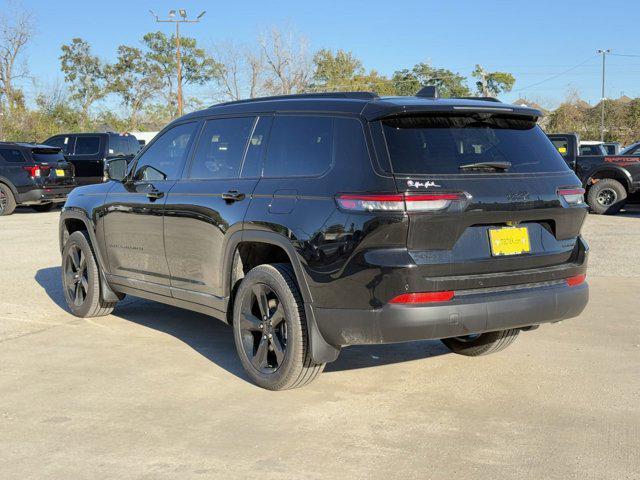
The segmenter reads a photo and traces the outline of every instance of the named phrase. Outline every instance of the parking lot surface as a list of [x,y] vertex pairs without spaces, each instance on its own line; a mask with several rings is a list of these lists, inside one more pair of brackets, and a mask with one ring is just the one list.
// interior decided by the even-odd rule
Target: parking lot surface
[[4,479],[57,478],[262,478],[269,478],[572,479],[640,479],[640,211],[610,217],[588,216],[584,234],[591,245],[591,302],[581,317],[523,333],[511,348],[489,357],[469,358],[452,354],[437,341],[347,348],[316,382],[301,390],[268,392],[248,383],[235,352],[231,330],[222,323],[201,315],[143,300],[126,298],[109,317],[79,319],[66,312],[61,288],[57,234],[58,211],[42,214],[19,209],[13,216],[0,218],[0,477]]

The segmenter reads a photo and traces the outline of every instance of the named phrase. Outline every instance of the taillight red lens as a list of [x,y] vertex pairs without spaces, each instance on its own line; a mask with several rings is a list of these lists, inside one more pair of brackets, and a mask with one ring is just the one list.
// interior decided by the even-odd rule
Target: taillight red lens
[[434,193],[432,194],[343,194],[336,197],[337,202],[340,207],[346,210],[361,211],[396,211],[419,212],[433,212],[447,209],[455,202],[461,204],[468,199],[464,193]]
[[558,195],[562,197],[568,204],[572,205],[576,205],[584,203],[584,197],[585,189],[580,187],[574,187],[570,188],[562,188],[558,189]]
[[23,166],[23,169],[28,172],[29,176],[32,178],[39,178],[41,175],[41,171],[39,166]]
[[570,277],[565,280],[566,282],[569,287],[573,287],[581,284],[585,282],[586,278],[586,274],[582,274]]
[[454,296],[454,291],[441,291],[437,292],[430,292],[410,293],[402,294],[392,299],[389,303],[398,304],[413,304],[430,303],[450,301]]

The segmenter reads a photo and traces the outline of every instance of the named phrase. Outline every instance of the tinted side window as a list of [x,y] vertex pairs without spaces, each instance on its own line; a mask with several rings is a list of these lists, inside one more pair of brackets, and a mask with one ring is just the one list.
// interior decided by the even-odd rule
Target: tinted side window
[[238,178],[242,160],[248,140],[255,122],[255,117],[241,117],[239,118],[215,119],[206,122],[198,143],[191,167],[189,178],[198,179]]
[[96,136],[80,136],[76,138],[74,153],[74,155],[90,155],[99,153],[100,145],[100,137]]
[[175,126],[158,137],[148,149],[138,160],[134,176],[134,180],[172,180],[176,179],[183,162],[189,152],[195,133],[197,123],[194,122]]
[[4,159],[7,163],[24,163],[25,159],[21,151],[16,149],[10,148],[0,148],[0,159]]
[[264,177],[319,176],[330,167],[332,158],[333,118],[317,116],[276,116],[272,127],[264,170]]
[[371,168],[371,161],[362,126],[359,120],[352,118],[335,118],[334,122],[335,166],[344,166],[349,169],[340,171],[353,171],[359,174],[365,168]]

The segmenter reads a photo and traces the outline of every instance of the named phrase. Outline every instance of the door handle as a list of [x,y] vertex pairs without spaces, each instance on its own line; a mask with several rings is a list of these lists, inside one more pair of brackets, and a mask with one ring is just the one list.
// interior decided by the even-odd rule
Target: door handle
[[244,199],[245,198],[245,194],[237,191],[235,190],[231,190],[229,191],[224,193],[223,192],[221,196],[225,201],[230,202],[240,201]]
[[154,200],[162,198],[164,196],[164,192],[159,190],[154,187],[146,193],[147,198]]

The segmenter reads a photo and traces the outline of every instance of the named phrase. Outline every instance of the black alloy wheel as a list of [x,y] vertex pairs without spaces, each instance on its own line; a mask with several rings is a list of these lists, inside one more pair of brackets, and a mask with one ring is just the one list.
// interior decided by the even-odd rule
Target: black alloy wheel
[[76,307],[81,307],[85,301],[88,293],[89,284],[86,259],[85,255],[78,245],[70,245],[69,252],[65,259],[63,267],[64,269],[64,286],[67,292],[68,297]]
[[284,309],[275,291],[266,284],[255,284],[248,295],[244,297],[240,319],[240,327],[243,347],[247,356],[250,360],[253,367],[260,373],[266,374],[275,373],[283,363],[286,354],[287,342],[287,326],[285,320]]

